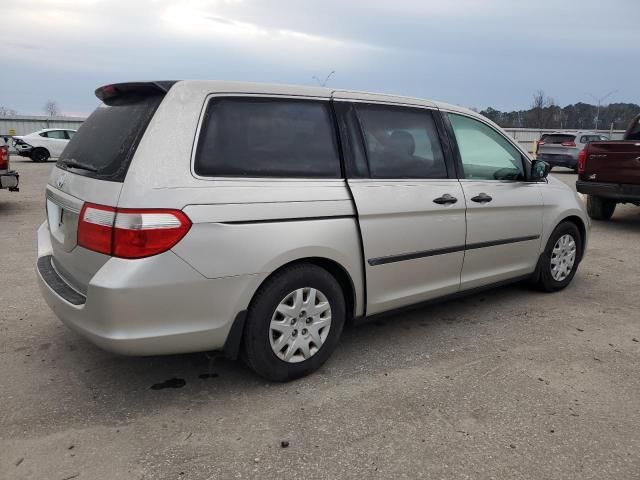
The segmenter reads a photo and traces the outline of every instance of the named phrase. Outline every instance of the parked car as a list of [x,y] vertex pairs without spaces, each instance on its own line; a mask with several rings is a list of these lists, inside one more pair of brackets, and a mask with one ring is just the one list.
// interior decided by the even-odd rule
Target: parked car
[[358,321],[412,305],[526,279],[548,292],[565,288],[575,275],[586,246],[589,223],[583,204],[570,187],[548,176],[548,164],[534,160],[495,124],[469,110],[437,102],[395,96],[315,88],[205,81],[115,84],[99,88],[95,94],[104,102],[80,128],[53,169],[46,190],[47,221],[38,229],[38,279],[47,303],[65,324],[105,349],[124,354],[151,355],[220,349],[233,359],[240,353],[258,374],[279,382],[306,374],[321,366],[334,350],[346,322]]
[[12,136],[6,135],[0,135],[0,189],[7,189],[10,191],[19,191],[19,175],[17,172],[10,169],[9,143]]
[[618,203],[630,203],[640,206],[640,114],[632,120],[621,141],[602,141],[589,143],[580,153],[578,172],[579,176],[576,185],[577,191],[587,195],[587,210],[590,217],[597,220],[609,220],[612,216]]
[[71,129],[43,129],[23,136],[14,136],[14,146],[19,156],[31,158],[35,162],[45,162],[51,157],[59,157],[71,138],[72,138],[76,131]]
[[542,135],[538,143],[536,154],[536,158],[547,162],[552,168],[558,166],[566,167],[577,171],[577,165],[579,152],[583,149],[586,144],[592,141],[608,140],[608,137],[591,131],[575,131],[573,132],[559,132]]

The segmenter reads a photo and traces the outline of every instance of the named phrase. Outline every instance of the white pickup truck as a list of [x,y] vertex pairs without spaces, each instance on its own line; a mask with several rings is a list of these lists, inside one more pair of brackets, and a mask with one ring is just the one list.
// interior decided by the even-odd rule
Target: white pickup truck
[[6,188],[10,191],[18,191],[19,176],[17,172],[10,170],[9,159],[9,143],[12,137],[8,136],[0,136],[0,189]]

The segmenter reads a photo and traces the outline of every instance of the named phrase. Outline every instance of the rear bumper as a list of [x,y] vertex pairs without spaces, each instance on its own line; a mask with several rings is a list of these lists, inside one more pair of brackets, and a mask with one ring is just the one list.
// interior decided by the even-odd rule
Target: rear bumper
[[101,348],[122,355],[158,355],[223,349],[236,315],[247,307],[251,295],[263,277],[259,275],[245,275],[213,279],[207,279],[170,251],[153,257],[137,260],[110,259],[92,278],[85,293],[74,291],[55,269],[55,258],[52,263],[48,228],[45,222],[38,231],[38,251],[37,276],[39,285],[46,302],[63,323]]
[[0,190],[5,188],[11,191],[18,191],[19,179],[19,174],[14,171],[8,171],[10,172],[0,174]]
[[640,203],[640,185],[622,184],[608,183],[588,181],[578,180],[576,183],[576,190],[581,193],[614,200],[621,202]]

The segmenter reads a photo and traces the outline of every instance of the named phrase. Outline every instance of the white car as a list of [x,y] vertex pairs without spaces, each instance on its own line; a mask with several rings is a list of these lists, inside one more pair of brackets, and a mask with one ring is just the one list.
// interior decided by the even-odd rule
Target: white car
[[71,138],[76,132],[76,130],[68,129],[61,129],[44,129],[22,136],[14,136],[14,145],[18,155],[31,158],[35,162],[45,162],[51,157],[59,157]]

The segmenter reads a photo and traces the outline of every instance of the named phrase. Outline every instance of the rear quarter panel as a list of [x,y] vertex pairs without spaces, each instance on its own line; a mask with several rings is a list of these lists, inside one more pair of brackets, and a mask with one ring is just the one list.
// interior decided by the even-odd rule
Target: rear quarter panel
[[[224,278],[243,275],[260,275],[269,274],[287,263],[310,257],[324,258],[336,262],[348,273],[355,289],[356,303],[355,314],[360,315],[364,309],[364,284],[358,226],[352,201],[344,180],[275,179],[199,178],[192,174],[191,164],[199,122],[209,95],[217,93],[208,82],[178,82],[172,87],[159,107],[138,147],[127,174],[118,204],[122,208],[171,208],[184,210],[194,223],[191,230],[172,250],[206,278]],[[253,291],[246,294],[249,299]]]

